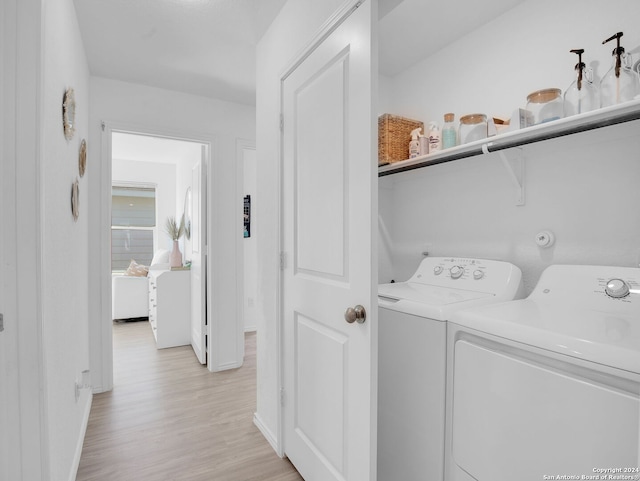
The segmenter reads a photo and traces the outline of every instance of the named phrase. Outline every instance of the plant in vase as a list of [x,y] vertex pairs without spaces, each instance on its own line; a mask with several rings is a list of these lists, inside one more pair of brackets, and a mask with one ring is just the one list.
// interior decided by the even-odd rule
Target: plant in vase
[[184,215],[181,219],[179,225],[173,215],[167,218],[165,226],[165,230],[173,242],[173,248],[170,257],[170,267],[182,267],[182,254],[179,248],[179,239],[184,233]]

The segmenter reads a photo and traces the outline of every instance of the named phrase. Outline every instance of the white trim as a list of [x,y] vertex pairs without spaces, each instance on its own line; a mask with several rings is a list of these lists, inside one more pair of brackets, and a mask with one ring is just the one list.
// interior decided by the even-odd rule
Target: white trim
[[216,371],[211,371],[211,368],[210,371],[213,372],[218,372],[227,370],[236,369],[242,367],[243,363],[241,358],[240,360],[232,362],[230,362],[218,365]]
[[[91,368],[102,373],[102,386],[94,386],[93,393],[105,392],[113,389],[113,356],[111,306],[111,251],[110,247],[111,223],[112,150],[112,133],[127,133],[196,143],[206,145],[208,153],[207,178],[207,211],[212,212],[212,198],[210,194],[212,186],[213,168],[213,162],[217,157],[218,138],[210,134],[159,129],[132,123],[103,120],[101,132],[101,160],[102,172],[100,198],[100,277],[101,315],[100,328],[97,332],[102,352],[100,358],[103,365]],[[210,307],[212,300],[210,293],[211,288],[212,257],[207,254],[207,276],[209,280],[209,287],[207,291],[207,301]],[[214,326],[212,324],[211,309],[207,309],[207,334],[210,340]],[[211,221],[207,228],[207,242],[209,247],[211,243]],[[208,366],[211,371],[211,355],[208,355]]]
[[261,419],[258,413],[254,412],[253,421],[254,424],[269,443],[273,449],[278,455],[279,457],[283,458],[284,454],[279,445],[276,436],[268,429],[266,425]]
[[355,11],[365,0],[346,0],[343,4],[333,15],[328,18],[315,35],[293,58],[280,76],[281,84],[317,47]]
[[98,393],[113,390],[113,355],[112,332],[112,310],[111,257],[111,229],[105,230],[105,219],[109,219],[110,227],[111,211],[112,172],[111,136],[112,132],[112,127],[103,122],[101,132],[101,153],[100,160],[102,181],[99,194],[100,204],[99,276],[100,298],[100,323],[97,330],[91,325],[90,335],[97,335],[99,339],[101,366],[91,366],[91,371],[101,373],[100,379],[102,383],[93,386],[93,392]]
[[76,447],[69,477],[69,481],[75,481],[81,458],[84,440],[89,420],[90,413],[92,405],[93,395],[90,390],[86,390],[88,397],[83,414],[80,433]]
[[[245,328],[245,313],[244,304],[245,294],[244,257],[244,250],[243,237],[238,234],[238,240],[236,244],[236,269],[237,275],[236,279],[237,313],[237,317],[240,321],[238,324],[238,341],[241,345],[239,351],[244,359],[244,332],[256,331],[256,325]],[[244,227],[243,222],[244,177],[244,157],[243,150],[248,149],[256,150],[256,142],[252,140],[236,138],[236,192],[235,197],[238,202],[238,211],[236,232],[241,233]]]
[[[280,85],[279,94],[280,112],[279,119],[281,119],[284,111],[284,82],[307,57],[362,4],[364,0],[346,0],[343,4],[320,28],[311,40],[296,54],[280,76]],[[278,262],[274,267],[277,274],[276,293],[276,341],[277,363],[277,389],[274,393],[274,398],[279,400],[281,391],[284,387],[284,369],[283,354],[284,344],[283,337],[284,333],[283,318],[283,275]],[[278,201],[277,211],[278,215],[278,236],[277,243],[278,249],[275,255],[278,260],[283,249],[284,234],[283,213],[283,188],[284,160],[283,152],[284,134],[284,126],[280,131],[278,158],[279,156],[277,183]],[[277,407],[277,421],[276,444],[280,448],[276,450],[281,457],[285,455],[284,423],[283,406],[279,401]]]

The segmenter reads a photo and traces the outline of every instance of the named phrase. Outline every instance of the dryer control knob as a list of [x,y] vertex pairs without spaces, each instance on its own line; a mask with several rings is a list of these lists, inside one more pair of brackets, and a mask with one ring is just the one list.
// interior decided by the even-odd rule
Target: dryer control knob
[[441,274],[443,270],[443,267],[438,265],[434,267],[434,274],[437,275]]
[[629,286],[621,279],[612,279],[607,282],[605,289],[606,294],[614,298],[622,298],[627,296],[630,292]]
[[475,270],[473,274],[474,279],[479,280],[483,278],[484,276],[484,272],[480,270]]
[[454,266],[450,268],[450,275],[452,279],[456,279],[460,278],[463,274],[464,273],[464,269],[462,267],[458,266]]

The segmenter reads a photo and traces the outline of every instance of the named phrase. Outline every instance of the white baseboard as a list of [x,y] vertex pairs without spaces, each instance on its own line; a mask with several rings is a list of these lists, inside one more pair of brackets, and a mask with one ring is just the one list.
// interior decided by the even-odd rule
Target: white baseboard
[[88,394],[83,416],[80,432],[77,443],[71,471],[69,477],[69,481],[75,481],[81,458],[84,440],[87,428],[92,405],[93,393],[89,390],[85,390]]
[[109,390],[105,389],[100,385],[101,386],[93,386],[92,388],[92,392],[94,395],[97,394],[103,393],[108,391]]
[[217,368],[213,370],[210,369],[211,372],[220,372],[224,371],[238,368],[242,367],[243,363],[241,361],[240,363],[236,362],[231,362],[223,364],[217,366]]
[[262,434],[272,447],[277,454],[282,458],[285,455],[281,451],[277,441],[277,439],[261,420],[259,414],[254,412],[253,421],[254,425],[259,429]]

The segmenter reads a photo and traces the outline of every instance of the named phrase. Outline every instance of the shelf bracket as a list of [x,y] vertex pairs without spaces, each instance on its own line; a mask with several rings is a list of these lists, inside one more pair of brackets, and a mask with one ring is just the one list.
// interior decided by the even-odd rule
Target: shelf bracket
[[[513,158],[509,159],[503,150],[495,152],[500,158],[516,190],[516,205],[521,206],[525,205],[525,166],[523,149],[519,147],[509,149],[516,154]],[[488,154],[490,152],[486,143],[482,147],[483,153]]]

